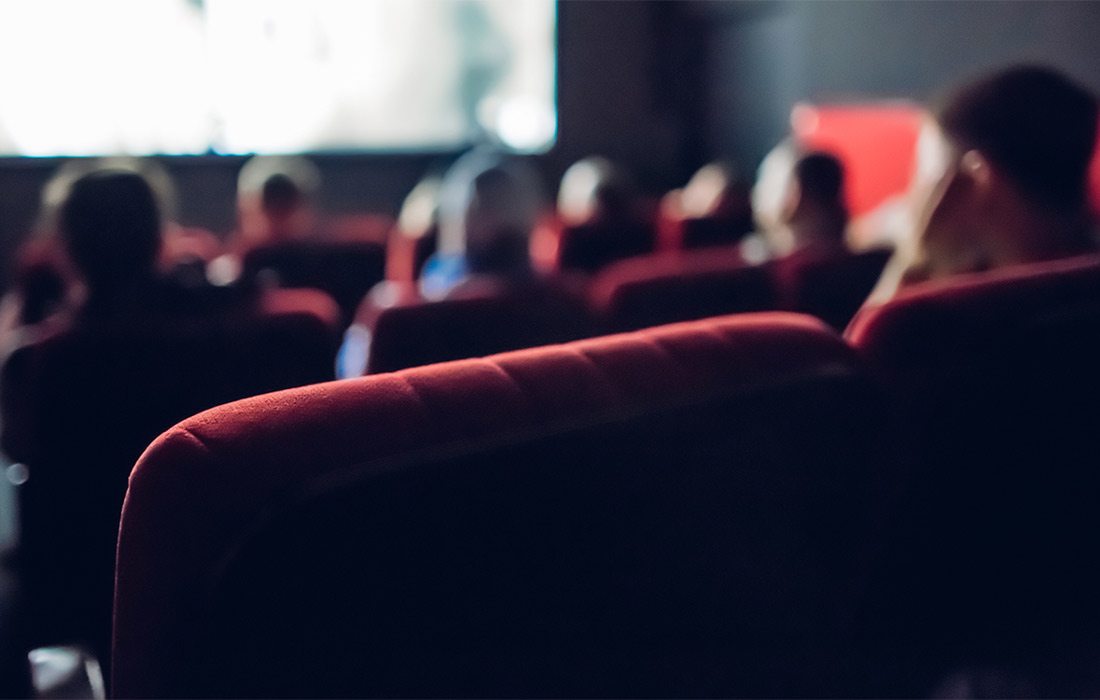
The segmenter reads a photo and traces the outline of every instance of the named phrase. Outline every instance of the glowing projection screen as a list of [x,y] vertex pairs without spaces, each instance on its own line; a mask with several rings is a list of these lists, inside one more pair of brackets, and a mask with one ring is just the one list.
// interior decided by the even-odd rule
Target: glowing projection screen
[[556,132],[555,75],[555,0],[0,0],[0,155],[222,154],[420,150],[458,147],[487,137],[518,151],[541,151],[552,145]]

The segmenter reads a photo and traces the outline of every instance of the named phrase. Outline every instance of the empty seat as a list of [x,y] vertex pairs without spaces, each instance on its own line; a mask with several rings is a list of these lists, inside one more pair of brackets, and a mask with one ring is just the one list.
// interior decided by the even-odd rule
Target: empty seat
[[[907,449],[914,458],[888,556],[882,561],[877,599],[868,616],[879,625],[876,643],[893,654],[899,670],[910,676],[922,666],[932,677],[962,667],[999,666],[1017,671],[1067,659],[1083,650],[1100,648],[1100,609],[1095,592],[1100,581],[1100,472],[1097,468],[1095,433],[1100,417],[1100,258],[1088,257],[1013,268],[914,288],[884,306],[862,310],[847,333],[905,415]],[[1059,694],[1083,692],[1079,688],[1051,686],[1045,692]],[[910,695],[930,689],[909,688]]]
[[255,280],[263,284],[284,287],[310,287],[323,290],[334,298],[343,312],[345,322],[350,320],[363,296],[377,283],[383,279],[385,270],[385,249],[381,243],[366,241],[296,241],[267,245],[250,251],[244,256],[242,277],[247,280]]
[[361,307],[358,320],[370,337],[366,373],[387,372],[436,362],[482,356],[512,350],[572,340],[592,335],[593,324],[589,317],[582,298],[555,284],[528,282],[513,286],[490,284],[452,299],[426,301],[406,295],[394,303],[378,304],[378,294],[372,294]]
[[737,247],[726,247],[679,253],[663,253],[622,261],[604,269],[591,283],[589,297],[592,308],[610,330],[616,331],[637,329],[660,324],[738,312],[757,311],[777,308],[778,301],[769,269],[765,266],[751,266],[744,263]]
[[764,314],[696,322],[287,391],[224,406],[191,418],[157,439],[131,475],[120,531],[117,567],[114,690],[117,696],[610,695],[791,694],[845,692],[853,604],[869,534],[873,474],[887,465],[877,443],[883,407],[843,343],[812,318],[783,314]]
[[[35,644],[87,643],[105,658],[109,650],[112,567],[118,519],[130,469],[149,441],[182,418],[220,403],[260,393],[332,379],[336,337],[330,326],[313,314],[295,311],[260,313],[249,306],[212,317],[172,317],[135,324],[133,319],[63,327],[16,348],[6,357],[0,377],[0,408],[3,418],[2,444],[6,454],[28,467],[30,479],[21,489],[24,521],[22,557]],[[296,294],[291,307],[302,307],[302,294]]]
[[840,332],[844,329],[873,290],[891,254],[890,250],[872,250],[855,254],[821,255],[810,252],[797,252],[775,261],[772,266],[784,308],[816,316]]

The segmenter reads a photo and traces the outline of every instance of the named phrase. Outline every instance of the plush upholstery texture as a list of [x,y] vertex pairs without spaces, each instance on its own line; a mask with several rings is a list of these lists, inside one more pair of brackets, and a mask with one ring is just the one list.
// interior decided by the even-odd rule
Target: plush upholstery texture
[[[705,576],[704,586],[740,579],[747,591],[707,589],[696,612],[685,613],[683,636],[705,646],[697,656],[678,646],[655,677],[668,684],[683,681],[686,663],[696,692],[762,691],[800,688],[777,657],[778,640],[804,639],[819,665],[806,661],[806,677],[831,667],[842,640],[834,636],[845,609],[820,602],[854,582],[853,552],[866,542],[834,527],[805,525],[823,512],[819,500],[852,499],[859,507],[835,509],[855,531],[867,479],[856,477],[872,463],[870,441],[854,440],[854,423],[865,424],[884,412],[870,399],[848,347],[813,318],[777,313],[713,319],[284,391],[236,402],[196,415],[159,437],[133,470],[122,518],[117,563],[113,693],[123,697],[200,693],[470,693],[673,692],[673,686],[630,686],[622,663],[658,663],[663,642],[642,630],[645,620],[634,620],[637,647],[597,681],[562,685],[560,672],[544,686],[526,676],[510,686],[440,675],[438,685],[398,673],[372,681],[372,660],[364,658],[362,686],[324,677],[325,640],[318,641],[297,682],[317,671],[316,683],[263,685],[283,672],[256,678],[266,644],[253,645],[237,669],[260,684],[245,688],[193,668],[194,621],[210,613],[203,599],[235,544],[272,507],[317,478],[398,460],[400,464],[427,460],[451,475],[424,505],[450,492],[499,493],[506,503],[512,492],[552,483],[566,501],[577,496],[578,517],[609,522],[591,509],[592,482],[614,489],[634,482],[633,464],[650,499],[682,492],[668,517],[642,528],[639,537],[661,522],[679,537],[696,536],[712,522],[724,523],[711,551],[693,565],[725,573]],[[774,633],[758,619],[739,647],[709,619],[705,606],[717,600],[754,601],[750,588],[769,605],[717,603],[722,615],[781,616]],[[514,438],[538,466],[531,479],[510,480],[499,468],[509,462],[481,455],[504,438]],[[763,557],[757,575],[729,574],[749,563],[717,552],[734,541]],[[676,601],[659,614],[675,620],[692,596],[677,586]],[[734,532],[733,521],[751,529],[761,511],[773,535]],[[652,597],[656,577],[675,575],[658,564],[638,584]],[[801,540],[820,536],[845,556],[829,557]],[[697,466],[702,482],[676,488],[677,474]],[[646,508],[628,497],[626,529]],[[362,635],[385,640],[384,629],[360,620]],[[769,547],[772,537],[792,537],[802,545]],[[786,584],[778,594],[769,583],[779,569]],[[785,588],[799,580],[812,584],[813,593]],[[759,685],[761,677],[786,679],[791,685]],[[832,575],[816,579],[819,554]],[[357,579],[371,564],[350,562]],[[724,516],[745,506],[744,520]],[[543,546],[561,546],[551,533]],[[404,503],[404,491],[385,502]],[[407,463],[400,473],[422,474]],[[568,479],[581,478],[575,495]],[[809,608],[819,617],[798,619]]]

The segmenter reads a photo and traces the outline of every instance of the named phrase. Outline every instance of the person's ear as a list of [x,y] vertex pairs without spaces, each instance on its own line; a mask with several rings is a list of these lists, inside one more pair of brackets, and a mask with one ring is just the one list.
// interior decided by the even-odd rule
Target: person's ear
[[979,193],[989,193],[995,186],[997,182],[997,172],[987,157],[979,151],[972,149],[963,154],[960,160],[959,170],[972,181]]

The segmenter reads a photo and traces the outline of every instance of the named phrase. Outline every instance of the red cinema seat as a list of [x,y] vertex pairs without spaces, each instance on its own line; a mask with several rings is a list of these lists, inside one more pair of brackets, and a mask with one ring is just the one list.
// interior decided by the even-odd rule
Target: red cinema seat
[[728,246],[738,243],[753,231],[754,224],[750,217],[717,216],[684,218],[665,223],[661,245],[662,250],[676,250]]
[[662,253],[619,262],[607,268],[594,278],[589,289],[589,304],[608,329],[617,331],[637,329],[660,324],[739,312],[778,309],[778,300],[770,272],[766,266],[751,266],[744,263],[737,247],[724,247],[678,253]]
[[772,267],[783,308],[815,316],[839,331],[844,329],[871,293],[892,253],[890,250],[879,249],[853,254],[817,254],[811,251],[796,252],[774,261]]
[[593,273],[616,261],[653,252],[655,245],[655,232],[652,227],[640,222],[623,221],[619,222],[595,221],[587,224],[563,225],[559,233],[557,269],[587,273]]
[[157,439],[134,468],[121,522],[116,582],[114,694],[118,696],[500,696],[819,694],[845,692],[853,605],[868,539],[873,474],[887,465],[880,448],[882,405],[845,344],[812,318],[787,314],[762,314],[689,323],[280,392],[220,407],[189,419]]
[[383,279],[385,270],[385,246],[379,243],[364,241],[297,241],[269,245],[251,250],[244,256],[242,278],[258,282],[262,285],[289,288],[313,288],[322,290],[334,298],[343,312],[345,321],[351,320],[360,301],[372,287]]
[[[106,661],[109,650],[112,571],[118,519],[130,469],[149,441],[182,418],[225,401],[332,378],[336,336],[332,327],[318,316],[302,311],[262,313],[249,309],[235,309],[214,317],[166,318],[137,324],[132,321],[66,326],[8,352],[0,376],[0,409],[3,418],[2,445],[7,456],[26,465],[30,478],[21,489],[24,521],[22,560],[34,645],[87,643]],[[292,306],[305,306],[299,297]]]
[[[367,330],[370,339],[365,373],[374,374],[445,361],[483,356],[513,350],[573,340],[593,335],[594,325],[580,295],[554,283],[533,280],[512,285],[487,283],[458,296],[438,301],[427,301],[408,293],[408,288],[390,284],[373,292],[364,301],[357,315],[357,326]],[[404,293],[393,294],[394,289],[405,289]]]
[[[1074,655],[1100,645],[1100,607],[1095,594],[1100,582],[1100,483],[1095,440],[1100,411],[1100,258],[1088,256],[963,277],[941,284],[915,287],[885,305],[862,310],[846,334],[890,392],[907,425],[906,446],[914,458],[904,508],[900,508],[871,616],[879,625],[881,647],[901,650],[902,665],[923,664],[932,676],[961,668],[1001,667],[1021,671],[1057,661],[1065,671]],[[1035,691],[1046,696],[1097,692],[1062,684]]]

